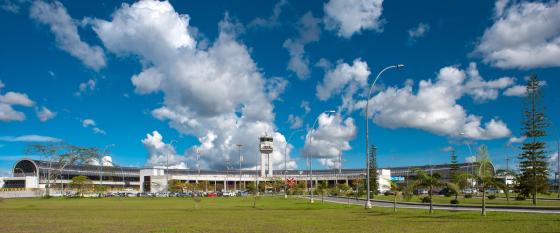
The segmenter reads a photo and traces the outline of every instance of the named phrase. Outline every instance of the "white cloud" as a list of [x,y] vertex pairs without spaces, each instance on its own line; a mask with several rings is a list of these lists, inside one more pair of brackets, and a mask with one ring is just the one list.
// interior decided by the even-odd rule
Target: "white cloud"
[[412,28],[408,31],[409,39],[412,42],[419,38],[423,37],[430,29],[430,27],[428,24],[424,23],[419,23],[417,27]]
[[306,136],[304,148],[302,149],[303,155],[318,159],[321,164],[330,168],[337,166],[339,154],[345,151],[351,150],[350,141],[354,139],[356,135],[356,129],[354,121],[351,117],[344,119],[339,114],[329,115],[323,112],[318,119],[318,125],[317,129],[309,132]]
[[293,39],[288,39],[283,43],[283,47],[287,49],[290,55],[290,59],[288,63],[288,70],[292,71],[296,74],[299,79],[307,79],[310,74],[309,64],[309,60],[305,53],[305,45],[312,42],[318,41],[320,36],[321,31],[319,25],[320,19],[314,17],[311,12],[307,12],[298,22],[296,25],[298,32],[298,37]]
[[36,109],[36,114],[39,119],[41,122],[45,122],[49,120],[54,118],[57,114],[56,112],[52,112],[51,110],[44,106],[43,105],[40,109]]
[[[108,155],[104,155],[101,160],[103,161],[103,166],[107,167],[111,167],[115,165],[114,164],[112,160],[112,157]],[[92,158],[85,162],[89,165],[99,166],[100,165],[99,160],[98,158]]]
[[101,134],[105,135],[106,133],[105,131],[97,127],[93,127],[92,130],[95,134]]
[[476,63],[470,63],[467,72],[469,78],[464,86],[467,93],[473,98],[475,102],[481,103],[490,100],[496,100],[499,94],[498,91],[502,89],[506,88],[515,84],[515,79],[510,77],[504,77],[494,80],[486,81],[481,77],[477,68]]
[[276,27],[280,25],[278,21],[279,18],[282,12],[282,8],[288,4],[287,0],[281,0],[274,5],[273,12],[271,16],[269,18],[265,19],[259,17],[254,19],[250,24],[249,22],[249,27],[254,28],[271,28]]
[[472,163],[476,162],[476,157],[474,154],[473,156],[469,156],[465,158],[465,162],[468,163]]
[[517,137],[514,136],[510,137],[507,144],[508,146],[513,144],[522,143],[525,141],[526,137],[525,136]]
[[556,1],[551,1],[547,3],[535,2],[523,2],[508,4],[508,1],[497,1],[495,11],[496,17],[493,25],[486,29],[475,51],[483,56],[483,61],[496,67],[503,68],[516,68],[527,69],[541,67],[555,67],[560,66],[560,2]]
[[353,104],[353,96],[359,89],[363,89],[367,87],[367,81],[368,77],[371,73],[367,64],[367,63],[358,58],[353,61],[352,65],[346,63],[338,62],[337,66],[333,69],[326,71],[323,81],[316,86],[316,96],[321,100],[325,101],[335,95],[342,93],[342,108],[352,110]]
[[310,105],[308,101],[302,101],[300,104],[300,106],[304,111],[305,114],[308,114],[311,110]]
[[526,86],[520,85],[515,85],[505,90],[503,94],[506,96],[516,96],[521,97],[526,95]]
[[97,134],[101,134],[105,135],[106,133],[107,132],[97,126],[96,122],[92,119],[83,119],[81,122],[83,127],[86,128],[91,128],[93,133]]
[[35,1],[31,4],[30,13],[31,18],[50,27],[51,32],[54,34],[58,47],[79,59],[87,66],[95,70],[98,70],[106,65],[104,51],[98,46],[89,46],[86,42],[82,41],[78,33],[78,24],[68,13],[65,7],[60,2],[56,1],[49,3],[42,1]]
[[158,131],[153,131],[152,134],[147,134],[145,139],[140,140],[148,151],[148,159],[146,165],[154,167],[166,167],[167,165],[171,168],[175,168],[186,169],[185,157],[178,155],[172,145],[163,142],[163,137]]
[[[231,22],[227,16],[219,24],[219,35],[214,41],[198,46],[196,41],[189,33],[189,16],[175,11],[169,2],[151,1],[141,1],[130,5],[124,4],[112,14],[112,20],[93,19],[93,28],[108,50],[117,54],[139,57],[143,66],[142,73],[146,74],[150,70],[158,75],[136,75],[132,81],[138,94],[162,92],[163,100],[162,106],[152,111],[152,116],[163,121],[168,121],[170,126],[183,134],[196,136],[201,144],[189,149],[201,148],[202,153],[201,158],[205,165],[214,168],[224,168],[227,157],[237,158],[236,144],[243,144],[245,148],[257,148],[258,137],[267,133],[274,137],[276,148],[283,148],[285,141],[283,135],[275,132],[273,107],[271,97],[278,95],[284,84],[282,80],[270,81],[265,79],[252,59],[246,46],[236,40],[237,25]],[[272,155],[272,161],[275,167],[283,166],[283,154],[278,149]],[[256,162],[253,156],[245,157],[244,167],[253,167]],[[288,161],[289,167],[295,167],[295,161]]]
[[301,128],[303,125],[303,119],[301,117],[293,115],[294,114],[289,114],[288,119],[289,124],[290,122],[290,129],[294,129]]
[[452,146],[448,146],[441,149],[443,152],[450,152],[454,150],[454,147]]
[[267,93],[270,100],[277,100],[281,94],[285,91],[286,88],[289,83],[286,79],[279,77],[273,77],[271,78],[266,80],[265,87],[265,89]]
[[20,9],[20,6],[12,1],[10,0],[3,0],[0,4],[0,9],[2,9],[2,10],[16,14],[19,13]]
[[[26,118],[25,114],[14,109],[13,106],[18,106],[31,107],[35,105],[35,104],[27,95],[23,93],[13,92],[10,91],[2,95],[0,93],[0,121],[8,122],[11,121],[22,121]],[[4,84],[0,81],[0,92],[4,88]]]
[[497,18],[501,17],[503,15],[504,11],[509,3],[511,1],[509,0],[496,0],[495,5],[495,15],[493,15]]
[[91,91],[95,90],[96,84],[97,83],[96,80],[92,79],[90,79],[86,81],[79,84],[79,90],[73,95],[79,96],[89,91]]
[[90,126],[95,126],[95,121],[92,119],[85,119],[81,121],[83,127],[87,127],[86,128]]
[[13,121],[21,121],[25,120],[25,114],[21,112],[14,110],[11,105],[0,103],[0,121],[6,121],[4,122]]
[[380,32],[383,28],[384,20],[381,19],[382,11],[382,6],[383,0],[331,0],[324,5],[325,18],[324,19],[326,29],[336,31],[338,35],[345,38],[349,38],[356,33],[360,33],[364,30],[374,30]]
[[0,95],[0,103],[6,104],[9,105],[18,105],[22,106],[29,107],[33,106],[35,103],[31,100],[28,98],[27,94],[15,92],[7,92],[6,94],[2,95]]
[[[463,70],[453,67],[445,67],[440,70],[435,81],[429,80],[420,80],[417,92],[413,92],[413,82],[407,82],[403,88],[390,87],[374,96],[370,101],[370,108],[374,121],[381,126],[391,128],[416,128],[424,130],[440,135],[455,137],[460,133],[464,133],[463,137],[472,139],[487,140],[506,137],[511,134],[505,123],[496,117],[485,123],[481,123],[482,117],[467,113],[463,107],[456,102],[465,95],[471,95],[476,102],[495,98],[491,90],[504,87],[503,81],[484,81],[479,76],[475,66],[471,65],[468,72],[469,80]],[[365,101],[361,100],[356,104],[357,108],[365,108]]]
[[11,136],[6,136],[0,137],[0,141],[15,142],[59,142],[63,140],[56,138],[47,136],[35,135],[23,135],[15,137]]

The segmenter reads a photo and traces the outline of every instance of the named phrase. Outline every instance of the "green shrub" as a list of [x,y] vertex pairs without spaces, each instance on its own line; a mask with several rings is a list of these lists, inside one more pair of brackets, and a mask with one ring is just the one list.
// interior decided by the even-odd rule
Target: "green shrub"
[[453,205],[459,204],[459,200],[455,199],[451,199],[453,200],[450,200],[450,204],[455,204]]
[[466,194],[465,193],[464,198],[471,198],[474,196],[471,194]]
[[422,203],[430,203],[430,197],[428,196],[423,197],[421,199]]
[[443,195],[446,197],[450,197],[454,194],[451,192],[447,192]]
[[496,195],[495,195],[491,194],[493,195],[488,195],[488,199],[492,200],[495,199],[496,199]]
[[526,200],[526,197],[524,196],[520,196],[522,195],[518,196],[515,198],[515,200],[522,201]]

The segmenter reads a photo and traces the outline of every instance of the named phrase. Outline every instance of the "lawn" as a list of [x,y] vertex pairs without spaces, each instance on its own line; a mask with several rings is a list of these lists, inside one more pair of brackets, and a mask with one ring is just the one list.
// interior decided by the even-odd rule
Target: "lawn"
[[481,217],[477,211],[461,212],[454,212],[439,210],[431,216],[424,210],[400,209],[394,214],[391,208],[376,208],[366,211],[360,206],[348,206],[341,204],[320,203],[310,204],[305,199],[262,198],[258,200],[256,209],[252,208],[252,198],[203,198],[196,209],[197,202],[190,198],[115,198],[93,199],[5,199],[0,202],[0,232],[560,232],[560,215],[548,214],[531,214],[490,212],[487,217]]
[[[531,200],[529,199],[521,201],[515,200],[515,197],[510,197],[509,203],[504,199],[499,198],[491,200],[487,198],[486,200],[486,204],[491,205],[503,205],[526,206],[533,206]],[[465,198],[459,195],[458,199],[460,204],[469,205],[481,205],[481,197]],[[537,200],[537,206],[553,206],[560,207],[560,200]],[[433,202],[436,203],[446,204],[450,204],[450,200],[455,199],[454,195],[453,197],[438,196],[433,196]],[[396,201],[415,202],[421,203],[421,196],[414,196],[409,200],[405,200],[401,198]],[[377,195],[373,199],[393,201],[393,196]]]

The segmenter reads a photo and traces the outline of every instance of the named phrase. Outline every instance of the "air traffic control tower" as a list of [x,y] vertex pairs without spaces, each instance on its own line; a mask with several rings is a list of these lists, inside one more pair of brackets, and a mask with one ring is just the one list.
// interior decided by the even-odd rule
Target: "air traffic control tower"
[[[272,163],[270,159],[270,157],[273,151],[273,146],[274,146],[273,142],[273,138],[269,136],[264,136],[259,138],[260,140],[261,163],[261,177],[266,177],[264,176],[272,177],[273,175],[273,168]],[[268,166],[268,176],[265,172],[265,160]]]

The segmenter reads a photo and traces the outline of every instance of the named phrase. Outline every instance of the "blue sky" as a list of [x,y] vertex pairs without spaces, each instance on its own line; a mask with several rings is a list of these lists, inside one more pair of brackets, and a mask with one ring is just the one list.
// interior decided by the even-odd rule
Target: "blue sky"
[[[343,154],[343,167],[364,167],[364,103],[367,87],[382,68],[395,64],[405,64],[405,68],[388,70],[377,84],[370,103],[370,142],[378,146],[378,164],[383,167],[449,162],[449,153],[445,148],[454,146],[461,162],[471,155],[466,144],[473,148],[486,143],[495,164],[504,167],[506,155],[516,156],[519,144],[507,142],[520,136],[524,78],[534,72],[545,82],[543,103],[553,126],[560,126],[559,94],[555,90],[560,84],[557,76],[560,64],[560,18],[560,4],[556,1],[537,2],[483,1],[446,2],[436,1],[299,1],[226,1],[222,2],[190,1],[119,3],[113,2],[29,1],[1,1],[0,28],[4,33],[0,41],[0,169],[5,175],[28,143],[62,140],[75,145],[104,147],[110,144],[110,155],[115,164],[126,166],[159,166],[170,154],[172,166],[193,168],[195,150],[200,149],[202,167],[215,168],[223,167],[227,159],[238,162],[236,144],[243,144],[244,168],[255,166],[256,138],[266,133],[275,137],[277,149],[272,158],[275,167],[283,168],[283,151],[286,139],[293,131],[310,128],[319,115],[317,131],[311,134],[305,129],[291,139],[289,149],[289,167],[305,169],[305,152],[314,156],[314,167],[336,167],[338,153]],[[551,158],[555,156],[554,136],[559,133],[558,128],[552,128],[546,139]],[[331,109],[338,110],[335,114],[320,114]]]

